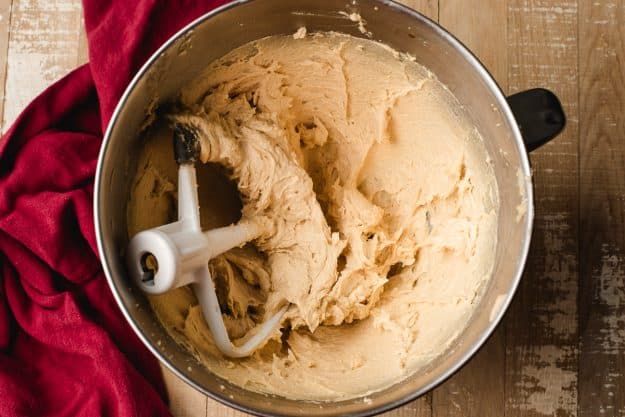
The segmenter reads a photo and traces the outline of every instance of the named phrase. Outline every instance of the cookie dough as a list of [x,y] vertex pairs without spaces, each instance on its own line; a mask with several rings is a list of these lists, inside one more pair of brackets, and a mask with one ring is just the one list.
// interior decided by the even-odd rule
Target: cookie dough
[[[218,60],[181,92],[178,105],[168,119],[194,126],[201,139],[201,163],[198,167],[202,226],[206,229],[226,225],[243,219],[258,222],[264,231],[258,239],[242,248],[234,249],[211,261],[210,267],[231,339],[244,337],[249,330],[286,304],[290,305],[281,326],[265,346],[250,357],[236,360],[222,356],[216,348],[191,289],[183,288],[149,299],[155,313],[174,339],[191,351],[209,370],[247,389],[303,400],[331,401],[352,398],[383,389],[420,370],[445,352],[465,327],[493,270],[498,206],[496,183],[481,137],[451,93],[430,72],[413,59],[379,43],[335,33],[298,32],[298,36],[271,37],[248,43]],[[153,125],[142,149],[128,207],[128,235],[176,220],[176,168],[166,121]]]

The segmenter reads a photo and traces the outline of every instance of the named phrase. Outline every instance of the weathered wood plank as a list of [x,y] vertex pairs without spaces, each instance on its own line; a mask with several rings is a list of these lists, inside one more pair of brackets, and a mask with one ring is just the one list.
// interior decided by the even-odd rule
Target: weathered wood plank
[[9,28],[10,33],[7,63],[5,99],[6,104],[3,111],[2,124],[6,129],[29,102],[50,84],[63,76],[77,65],[78,35],[82,25],[80,0],[13,0],[12,10]]
[[438,21],[439,9],[439,0],[399,0],[399,2],[417,11],[435,21]]
[[579,19],[579,72],[581,93],[580,98],[581,177],[580,182],[580,319],[581,345],[579,378],[579,415],[585,417],[604,416],[608,417],[625,416],[625,174],[625,61],[625,2],[616,0],[580,2]]
[[85,14],[81,13],[81,25],[79,29],[78,40],[78,51],[77,55],[76,66],[79,66],[89,61],[88,50],[88,43],[84,20],[84,15]]
[[439,0],[439,23],[462,41],[481,61],[491,73],[502,88],[506,89],[508,75],[507,24],[507,0]]
[[[169,407],[174,417],[193,417],[204,416],[206,412],[207,400],[206,396],[185,383],[165,367],[162,367],[164,380],[167,388],[170,402]],[[217,414],[210,414],[213,415],[217,416]]]
[[506,321],[507,338],[506,385],[506,416],[577,416],[578,333],[577,328],[578,240],[578,137],[577,30],[577,2],[573,0],[564,1],[544,0],[509,0],[509,85],[511,93],[537,86],[546,87],[554,91],[562,101],[569,122],[564,134],[531,155],[534,177],[536,214],[532,244],[524,277]]
[[12,0],[0,0],[0,134],[2,131],[1,116],[3,112],[5,101],[5,88],[7,64],[9,37],[9,32],[12,4]]
[[380,415],[380,417],[428,417],[432,416],[432,393],[428,393],[420,398],[405,405],[401,407],[391,411]]
[[[501,326],[475,357],[458,373],[433,393],[433,416],[448,417],[456,416],[461,417],[500,417],[503,413],[504,401],[505,333]],[[504,89],[506,89],[508,68],[506,39],[507,33],[507,0],[441,0],[439,12],[440,23],[469,47],[485,65]]]

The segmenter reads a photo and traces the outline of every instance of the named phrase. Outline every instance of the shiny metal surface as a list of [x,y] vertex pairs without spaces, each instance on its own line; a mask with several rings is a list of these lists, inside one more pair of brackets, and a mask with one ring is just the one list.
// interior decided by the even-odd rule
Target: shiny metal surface
[[[215,10],[191,23],[160,48],[137,74],[121,99],[107,130],[99,159],[95,185],[95,226],[100,255],[109,284],[120,307],[134,330],[150,350],[177,375],[203,393],[239,409],[261,415],[329,416],[342,415],[372,415],[398,406],[423,394],[443,381],[463,365],[479,348],[493,331],[509,304],[520,279],[529,247],[533,217],[533,196],[528,161],[518,128],[502,93],[487,71],[467,49],[439,26],[412,10],[388,0],[360,0],[356,3],[337,0],[255,0],[235,2]],[[498,241],[494,274],[469,325],[455,345],[428,368],[383,391],[358,399],[328,404],[294,401],[254,393],[232,385],[200,366],[188,352],[175,344],[155,319],[143,295],[132,286],[125,267],[124,252],[128,242],[126,230],[126,203],[141,141],[140,128],[153,105],[171,101],[182,86],[210,62],[248,41],[275,34],[291,34],[304,25],[311,31],[338,31],[364,38],[357,25],[338,12],[360,12],[373,39],[381,41],[402,52],[410,53],[439,77],[466,108],[485,140],[497,177],[501,207],[498,228]],[[517,208],[525,197],[527,212],[517,222]]]

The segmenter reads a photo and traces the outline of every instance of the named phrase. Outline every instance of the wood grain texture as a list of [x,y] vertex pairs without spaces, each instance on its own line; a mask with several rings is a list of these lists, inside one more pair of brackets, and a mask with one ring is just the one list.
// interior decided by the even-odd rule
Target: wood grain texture
[[399,0],[399,4],[400,3],[413,9],[433,20],[438,22],[439,16],[439,0]]
[[[3,112],[5,100],[5,88],[7,64],[9,37],[9,32],[12,4],[12,0],[0,0],[0,126],[2,126],[1,119]],[[2,131],[0,128],[0,134]]]
[[193,388],[184,382],[162,365],[164,381],[167,388],[169,399],[169,407],[172,413],[176,417],[192,417],[205,416],[208,397]]
[[540,85],[550,89],[559,95],[568,118],[566,131],[554,141],[530,155],[533,171],[536,213],[533,238],[525,274],[505,323],[507,332],[506,401],[506,416],[545,416],[572,417],[577,415],[578,353],[577,308],[578,248],[578,105],[577,64],[577,1],[509,0],[509,81],[510,93]]
[[79,66],[89,61],[88,50],[88,42],[85,27],[84,16],[81,12],[81,27],[79,28],[78,41],[78,50],[77,57],[76,66]]
[[[505,334],[501,326],[472,360],[453,377],[433,393],[433,416],[466,417],[501,416],[504,408],[504,391],[505,349]],[[506,88],[508,70],[506,37],[507,33],[506,0],[441,0],[439,13],[440,23],[469,47],[486,66],[504,89]],[[493,387],[485,390],[484,387]]]
[[6,128],[32,99],[49,85],[63,76],[76,67],[79,42],[79,34],[82,29],[81,10],[80,0],[13,0],[9,29],[9,41],[6,80],[5,101],[12,104],[3,108],[2,125]]
[[625,61],[625,2],[616,0],[580,2],[579,19],[579,66],[580,88],[584,93],[580,95],[580,148],[582,156],[580,162],[580,218],[580,342],[579,415],[584,417],[599,416],[613,417],[625,415],[625,201]]

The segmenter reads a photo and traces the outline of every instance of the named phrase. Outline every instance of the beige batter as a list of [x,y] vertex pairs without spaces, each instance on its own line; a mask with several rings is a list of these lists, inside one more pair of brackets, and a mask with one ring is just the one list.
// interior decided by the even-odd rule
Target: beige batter
[[[231,251],[209,263],[231,338],[239,338],[283,306],[290,305],[281,327],[265,346],[250,357],[238,360],[223,357],[215,346],[192,291],[186,287],[150,299],[155,312],[174,339],[188,348],[213,372],[245,388],[296,399],[335,400],[351,398],[387,387],[422,368],[447,350],[465,326],[492,271],[498,206],[495,181],[481,138],[462,113],[457,101],[432,74],[409,58],[381,44],[334,33],[307,35],[301,30],[293,37],[272,37],[249,43],[215,62],[180,94],[180,108],[170,119],[193,126],[199,133],[202,145],[199,185],[202,226],[207,229],[242,220],[257,222],[264,232],[254,243]],[[171,147],[171,131],[157,125],[145,143],[128,208],[129,234],[176,220],[176,168]]]

